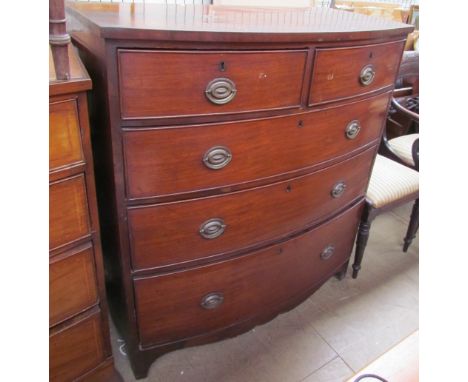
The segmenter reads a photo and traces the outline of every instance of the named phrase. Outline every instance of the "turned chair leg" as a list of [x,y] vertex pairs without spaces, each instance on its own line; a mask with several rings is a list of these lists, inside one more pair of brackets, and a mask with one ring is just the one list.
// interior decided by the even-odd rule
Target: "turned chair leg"
[[355,280],[356,279],[361,268],[361,264],[363,256],[367,243],[369,235],[371,223],[371,219],[369,215],[369,210],[366,208],[362,216],[358,231],[356,242],[356,246],[354,262],[352,266],[353,271],[352,276]]
[[408,249],[412,242],[415,237],[419,227],[419,199],[416,199],[415,203],[414,203],[408,228],[404,241],[403,252],[407,252]]

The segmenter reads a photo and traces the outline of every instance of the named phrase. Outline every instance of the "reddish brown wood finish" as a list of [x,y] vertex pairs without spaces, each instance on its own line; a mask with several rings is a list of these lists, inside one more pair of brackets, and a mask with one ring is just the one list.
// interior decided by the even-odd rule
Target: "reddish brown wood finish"
[[87,201],[86,188],[84,174],[73,177],[50,184],[49,199],[49,247],[52,249],[73,242],[90,234],[90,225]]
[[[258,309],[269,311],[282,304],[288,299],[318,284],[323,278],[331,275],[348,258],[353,245],[353,239],[359,219],[362,204],[358,204],[340,216],[306,233],[288,241],[238,258],[206,266],[155,277],[135,279],[136,305],[142,346],[165,343],[185,339],[220,329],[232,322],[243,321],[260,313]],[[215,309],[205,309],[200,304],[204,296],[214,292],[223,294],[224,302]],[[334,248],[334,253],[327,260],[321,259],[322,251],[331,244]]]
[[101,318],[100,312],[97,312],[75,324],[63,330],[51,335],[49,344],[50,350],[50,381],[55,381],[60,382],[73,380],[92,369],[97,365],[105,360],[105,353],[103,343],[103,338]]
[[97,280],[95,273],[94,255],[92,247],[89,243],[84,246],[74,251],[70,251],[54,258],[49,267],[49,325],[51,326],[71,317],[92,306],[98,302]]
[[72,47],[68,48],[70,67],[70,81],[59,81],[51,56],[49,80],[49,136],[50,140],[49,153],[49,207],[49,228],[50,246],[49,269],[49,323],[50,327],[49,358],[50,380],[62,382],[75,381],[97,381],[101,382],[122,381],[113,366],[109,337],[107,310],[94,178],[93,161],[91,149],[86,92],[92,83]]
[[51,170],[82,161],[83,157],[81,146],[81,140],[76,99],[71,99],[49,104],[49,167]]
[[[120,91],[122,119],[179,116],[206,114],[218,114],[298,107],[300,102],[307,51],[284,51],[272,52],[268,51],[250,52],[171,51],[167,52],[155,51],[119,50]],[[227,78],[235,84],[237,92],[231,101],[224,105],[212,104],[205,95],[208,83],[220,78]]]
[[[370,99],[343,106],[291,116],[221,124],[184,126],[171,128],[127,131],[123,133],[123,141],[127,186],[127,196],[132,199],[173,194],[228,186],[306,168],[350,153],[372,142],[377,143],[385,120],[389,94],[385,93]],[[210,148],[224,146],[230,150],[233,157],[226,167],[216,170],[211,169],[204,165],[202,159],[205,154]],[[362,128],[355,139],[346,138],[345,130],[351,121],[358,121]]]
[[[385,44],[363,46],[348,48],[317,49],[313,72],[309,103],[311,105],[347,98],[393,86],[398,70],[405,40],[397,42],[393,42]],[[360,73],[364,67],[371,65],[376,75],[370,85],[363,85],[360,81]]]
[[[232,312],[212,322],[199,315],[191,289],[197,286],[182,278],[191,276],[208,288],[208,276],[200,275],[207,269],[223,269],[224,264],[252,258],[251,250],[262,251],[268,246],[278,246],[314,225],[327,224],[338,212],[352,208],[350,194],[360,203],[367,183],[372,162],[393,80],[386,74],[385,84],[364,92],[353,90],[351,94],[335,94],[326,106],[309,105],[317,51],[336,53],[336,75],[345,86],[352,61],[338,50],[387,44],[403,48],[403,41],[412,27],[375,18],[327,9],[270,9],[178,6],[146,4],[94,4],[72,3],[69,8],[70,18],[76,27],[72,35],[95,81],[94,147],[97,159],[98,183],[112,312],[119,331],[125,339],[129,358],[137,378],[144,377],[155,358],[175,349],[222,339],[245,331],[300,303],[334,273],[344,274],[350,253],[340,252],[340,260],[326,268],[313,268],[307,283],[295,284],[293,272],[300,272],[305,258],[299,257],[287,279],[298,288],[292,294],[285,288],[282,302],[261,289],[261,295],[269,304],[259,304],[238,316]],[[279,86],[292,92],[282,95],[261,93],[255,85],[266,64],[274,72],[283,73],[282,62],[232,61],[231,56],[259,57],[260,50],[279,57],[305,57],[303,73],[299,74],[297,61],[290,62],[294,75],[285,72],[279,83],[265,82],[269,92]],[[215,106],[206,102],[204,93],[208,80],[234,73],[242,76],[234,80],[239,91],[231,103]],[[208,244],[197,237],[201,224],[220,210],[244,229],[224,243],[233,224],[228,223],[225,233]],[[205,170],[200,158],[213,145],[223,145],[234,151],[231,162],[220,170]],[[326,202],[335,168],[355,163],[342,173],[355,179],[340,199]],[[347,221],[334,227],[329,237],[352,244],[357,222]],[[145,307],[136,318],[135,278],[153,280],[144,298]],[[343,139],[345,124],[353,119],[355,111],[364,122],[359,136],[352,142]],[[257,261],[241,267],[250,282],[256,276],[274,287],[276,267],[263,280]],[[132,59],[123,72],[119,54],[125,51],[140,51],[137,66]],[[243,289],[234,267],[226,275],[226,282]],[[245,98],[244,83],[251,86],[254,94],[262,94],[261,99]],[[174,281],[168,281],[163,295],[152,294],[151,290],[161,292],[159,281],[172,280],[168,272],[174,272]],[[173,286],[183,285],[189,299],[181,300]],[[140,334],[142,327],[148,335],[143,349]],[[302,253],[302,240],[289,254]],[[306,186],[305,179],[315,178],[317,187]],[[241,203],[240,196],[262,194]],[[138,259],[131,254],[132,246],[139,249]],[[247,304],[254,295],[242,292]],[[286,85],[285,79],[302,78],[300,86],[294,79]],[[320,237],[310,243],[312,249],[320,242]],[[186,62],[176,57],[197,57]],[[186,333],[181,328],[189,315]],[[221,51],[225,67],[221,72]],[[367,101],[372,112],[366,114]],[[256,234],[265,235],[258,242]],[[171,296],[183,305],[174,304]],[[368,154],[358,155],[371,148]]]
[[[267,186],[220,196],[134,208],[128,210],[128,221],[133,255],[132,260],[134,269],[159,267],[216,255],[241,249],[258,243],[271,241],[300,230],[336,211],[364,195],[370,170],[376,146],[349,160],[312,174]],[[224,233],[215,239],[205,239],[198,233],[203,223],[214,218],[221,218],[226,225]],[[333,187],[340,182],[346,183],[346,189],[340,197],[334,198],[331,194]]]

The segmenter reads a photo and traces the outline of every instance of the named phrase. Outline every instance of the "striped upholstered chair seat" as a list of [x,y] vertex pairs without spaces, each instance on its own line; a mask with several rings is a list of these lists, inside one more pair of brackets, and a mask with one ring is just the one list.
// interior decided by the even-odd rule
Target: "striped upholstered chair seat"
[[413,166],[415,165],[412,154],[412,147],[415,140],[419,138],[419,134],[411,134],[407,135],[403,135],[389,140],[388,144],[393,151],[402,161],[408,165]]
[[415,171],[381,155],[377,155],[366,196],[371,205],[375,208],[379,208],[398,200],[403,199],[407,196],[413,194],[419,190],[419,173]]

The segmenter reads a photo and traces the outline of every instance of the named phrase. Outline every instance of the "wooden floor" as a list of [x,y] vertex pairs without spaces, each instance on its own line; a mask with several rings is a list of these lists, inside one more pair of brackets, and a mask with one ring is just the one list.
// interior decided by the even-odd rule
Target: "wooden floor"
[[[235,338],[207,345],[185,349],[167,354],[155,362],[151,367],[148,378],[140,381],[160,382],[344,382],[368,365],[418,330],[419,277],[418,264],[419,241],[417,237],[406,255],[401,248],[411,210],[411,203],[391,212],[378,216],[374,222],[359,278],[355,280],[348,276],[340,282],[333,277],[318,291],[301,305],[268,323]],[[126,382],[134,381],[125,353],[125,348],[112,327],[112,343],[117,368]],[[418,379],[400,379],[405,382]]]

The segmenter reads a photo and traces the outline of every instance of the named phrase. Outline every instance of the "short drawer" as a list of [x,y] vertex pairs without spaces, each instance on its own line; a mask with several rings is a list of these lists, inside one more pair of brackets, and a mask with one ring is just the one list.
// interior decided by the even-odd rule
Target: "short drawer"
[[316,53],[309,99],[309,105],[313,105],[355,96],[378,90],[390,86],[394,83],[403,51],[404,41],[347,48],[317,49]]
[[123,133],[123,139],[126,179],[126,194],[131,199],[159,196],[224,187],[295,171],[347,154],[371,142],[378,140],[385,120],[389,97],[388,93],[366,100],[328,109],[291,116],[255,120],[251,121],[157,129],[127,131]]
[[86,189],[84,175],[81,174],[72,178],[49,184],[49,248],[52,249],[74,241],[88,235],[90,231],[90,227]]
[[76,98],[71,100],[58,101],[49,104],[49,169],[52,170],[79,162],[83,161],[83,156],[81,142],[81,137]]
[[127,210],[133,269],[139,269],[160,267],[217,255],[238,250],[260,243],[265,243],[304,228],[309,224],[323,218],[359,197],[364,195],[375,151],[375,146],[361,154],[341,163],[308,175],[262,187],[218,196],[139,207],[131,207]]
[[101,313],[97,312],[89,317],[62,330],[50,336],[49,341],[49,369],[50,381],[62,382],[75,380],[76,378],[98,366],[105,358],[105,353],[103,345]]
[[137,315],[142,346],[169,342],[189,338],[230,326],[260,314],[265,314],[276,311],[291,298],[305,293],[315,287],[338,270],[350,256],[361,210],[361,203],[332,220],[315,229],[283,243],[240,257],[211,265],[165,275],[137,279],[134,281]]
[[123,119],[154,118],[177,116],[204,115],[232,113],[296,107],[301,103],[301,96],[307,51],[303,50],[281,51],[161,51],[139,50],[119,50],[118,57],[121,115]]
[[97,303],[98,299],[93,248],[90,243],[80,249],[71,251],[65,254],[53,258],[49,266],[49,325],[53,325],[73,316]]

